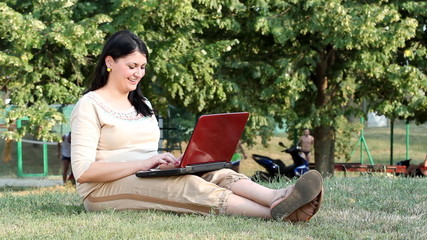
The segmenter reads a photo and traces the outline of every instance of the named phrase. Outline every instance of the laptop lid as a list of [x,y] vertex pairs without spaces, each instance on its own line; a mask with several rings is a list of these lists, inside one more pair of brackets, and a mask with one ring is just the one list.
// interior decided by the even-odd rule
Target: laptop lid
[[153,177],[170,176],[195,173],[217,170],[228,166],[231,159],[236,149],[245,126],[248,119],[249,113],[245,112],[237,113],[224,113],[218,114],[202,115],[197,122],[185,151],[179,167],[168,169],[152,169],[145,171],[138,171],[135,176],[142,177]]
[[188,165],[217,162],[229,162],[231,159],[235,151],[245,127],[249,114],[248,112],[239,112],[235,113],[227,113],[203,115],[199,118],[183,156],[181,163],[181,167],[185,167]]

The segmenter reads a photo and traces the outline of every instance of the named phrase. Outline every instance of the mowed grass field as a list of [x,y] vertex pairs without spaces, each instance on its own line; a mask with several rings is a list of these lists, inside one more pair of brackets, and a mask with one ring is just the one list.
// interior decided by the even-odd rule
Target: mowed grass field
[[[344,178],[340,174],[324,180],[324,200],[319,212],[310,222],[296,224],[279,221],[233,216],[208,216],[152,211],[117,211],[89,212],[85,211],[82,202],[73,186],[69,185],[43,188],[13,187],[12,186],[0,187],[0,239],[243,239],[366,239],[427,239],[425,220],[427,216],[427,178],[405,178],[382,173],[370,174],[363,173]],[[279,140],[290,146],[285,134],[280,134],[271,139],[268,149],[256,144],[253,148],[245,147],[248,158],[241,162],[241,172],[250,176],[257,170],[264,170],[251,159],[251,154],[255,153],[281,159],[290,164],[290,156],[280,152]],[[387,164],[389,160],[389,139],[389,128],[365,129],[365,137],[375,162],[379,164]],[[425,156],[427,139],[425,126],[411,126],[410,157],[420,163]],[[29,144],[24,153],[25,172],[32,173],[41,170],[42,158],[38,155],[42,150],[41,146]],[[49,174],[59,176],[61,165],[53,145],[49,147]],[[0,162],[0,178],[16,177],[16,158],[7,163]],[[293,184],[295,180],[279,179],[276,183],[261,182],[262,185],[273,188],[280,188]],[[395,142],[395,155],[404,159],[406,155],[404,143]],[[358,162],[357,150],[351,161]],[[405,126],[401,125],[402,130],[394,130],[405,133]],[[12,156],[16,156],[15,150],[11,149]]]
[[[89,212],[85,211],[81,201],[73,186],[61,186],[45,188],[26,188],[0,187],[0,239],[168,239],[239,239],[243,240],[250,239],[335,239],[344,240],[365,239],[412,240],[427,239],[425,220],[427,216],[427,178],[409,178],[367,175],[351,178],[335,177],[324,179],[324,199],[320,211],[307,223],[294,223],[245,217],[216,215],[209,216],[152,211],[117,211]],[[278,182],[261,184],[274,188],[281,188],[294,182],[282,179]]]

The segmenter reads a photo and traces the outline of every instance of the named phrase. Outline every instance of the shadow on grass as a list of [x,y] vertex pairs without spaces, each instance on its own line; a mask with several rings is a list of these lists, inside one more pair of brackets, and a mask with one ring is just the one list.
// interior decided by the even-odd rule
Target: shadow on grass
[[44,188],[28,187],[11,187],[8,186],[4,187],[0,187],[0,204],[4,211],[16,212],[16,214],[26,213],[27,214],[47,214],[62,215],[79,214],[85,211],[84,207],[80,198],[73,188],[69,187],[48,187]]

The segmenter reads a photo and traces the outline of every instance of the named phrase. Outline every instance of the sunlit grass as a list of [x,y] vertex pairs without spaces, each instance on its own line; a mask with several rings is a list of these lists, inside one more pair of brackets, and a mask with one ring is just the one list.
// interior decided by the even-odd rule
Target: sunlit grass
[[[281,152],[282,148],[278,144],[279,140],[285,143],[285,145],[289,146],[293,143],[288,140],[286,134],[279,134],[271,139],[268,149],[259,144],[251,148],[245,148],[248,158],[242,161],[240,168],[242,172],[248,175],[253,175],[254,172],[258,170],[265,170],[252,159],[250,155],[255,154],[265,155],[275,159],[281,159],[287,164],[291,163],[291,159],[290,155]],[[366,141],[369,152],[371,154],[374,164],[384,164],[388,165],[391,163],[390,158],[391,141],[390,132],[390,126],[386,127],[364,128],[364,137]],[[420,125],[410,124],[408,133],[409,137],[408,155],[412,160],[413,163],[421,163],[424,159],[427,153],[427,124]],[[406,143],[406,125],[402,122],[397,122],[394,127],[393,150],[393,164],[406,159],[407,150]],[[363,149],[362,154],[363,158],[360,157],[360,145],[355,141],[352,149],[353,153],[351,162],[360,163],[362,159],[364,164],[370,164],[366,149]]]
[[[425,222],[427,215],[427,204],[425,200],[427,189],[427,178],[400,178],[385,176],[363,176],[355,178],[336,178],[325,179],[325,196],[321,210],[309,223],[294,224],[276,221],[242,217],[192,215],[153,211],[124,211],[86,212],[78,195],[72,187],[28,188],[0,188],[0,239],[426,239]],[[286,186],[291,182],[283,181],[264,185],[275,188]]]

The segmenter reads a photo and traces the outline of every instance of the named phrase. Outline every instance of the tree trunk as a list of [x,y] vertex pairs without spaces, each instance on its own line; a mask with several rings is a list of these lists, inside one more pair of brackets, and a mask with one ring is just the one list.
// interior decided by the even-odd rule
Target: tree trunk
[[319,171],[323,177],[333,176],[334,172],[334,142],[335,144],[334,135],[334,131],[333,127],[329,126],[319,126],[314,129],[314,133],[313,135],[315,139],[314,143],[315,155],[315,169]]
[[[314,128],[315,167],[324,177],[334,176],[334,143],[335,129],[331,126],[321,125]],[[315,76],[312,77],[317,89],[317,94],[315,102],[316,107],[318,110],[322,110],[331,103],[331,92],[328,93],[329,81],[327,75],[327,71],[335,62],[335,51],[332,46],[328,45],[324,50],[318,52],[320,61],[316,67]]]

